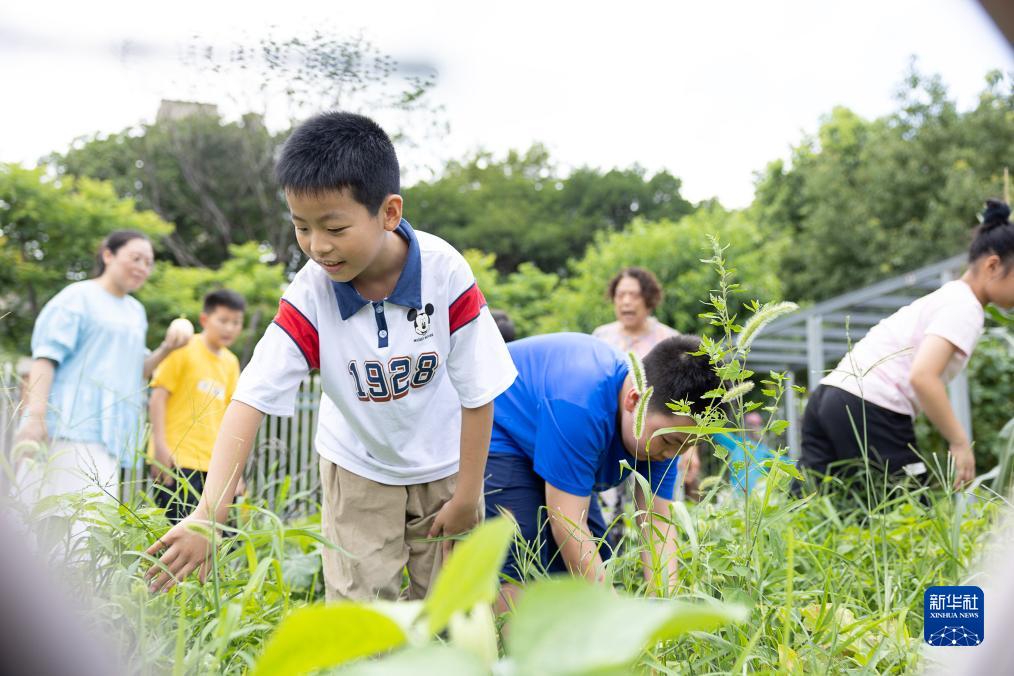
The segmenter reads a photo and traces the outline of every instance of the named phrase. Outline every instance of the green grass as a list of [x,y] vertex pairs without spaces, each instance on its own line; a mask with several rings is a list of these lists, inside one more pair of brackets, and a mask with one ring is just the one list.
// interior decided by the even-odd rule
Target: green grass
[[[964,504],[946,491],[894,489],[872,509],[839,490],[796,499],[787,494],[787,475],[777,474],[767,480],[772,489],[753,492],[750,510],[725,482],[714,478],[702,504],[687,504],[687,518],[673,518],[680,546],[680,581],[673,597],[683,600],[716,599],[749,607],[749,620],[707,632],[695,632],[654,645],[638,657],[638,669],[659,673],[830,672],[908,673],[919,664],[923,591],[928,585],[961,583],[996,518],[1010,507],[981,491],[982,498]],[[89,534],[75,544],[67,583],[91,600],[87,624],[124,646],[125,659],[136,673],[243,673],[252,668],[275,627],[294,610],[321,600],[319,516],[284,525],[271,511],[247,505],[239,507],[236,535],[219,549],[217,572],[203,586],[192,578],[165,594],[149,595],[141,576],[149,562],[141,553],[168,525],[161,513],[140,494],[124,505],[76,499],[80,517],[90,520]],[[611,584],[630,596],[653,596],[642,575],[640,557],[645,539],[634,530],[630,507],[622,517],[627,530],[621,551],[607,564]],[[533,582],[545,576],[533,562],[524,571]],[[58,550],[68,542],[57,536],[48,544]]]
[[[866,471],[850,486],[833,479],[794,497],[788,489],[796,468],[770,460],[767,480],[746,499],[729,485],[727,453],[715,447],[709,455],[717,474],[703,481],[701,502],[677,505],[662,526],[676,529],[680,570],[678,586],[669,596],[680,601],[722,601],[725,609],[746,607],[746,619],[730,610],[728,623],[692,624],[684,606],[673,604],[671,618],[654,605],[658,585],[646,583],[640,559],[648,542],[629,504],[614,524],[625,528],[621,548],[606,564],[606,578],[619,594],[598,596],[571,584],[538,584],[546,576],[532,550],[518,556],[523,576],[538,589],[526,615],[524,596],[515,615],[496,621],[501,658],[506,642],[510,661],[538,660],[545,673],[553,671],[552,654],[583,664],[578,673],[706,674],[711,673],[911,673],[921,665],[923,591],[930,585],[963,584],[993,525],[1012,510],[1009,502],[981,487],[970,495],[939,488],[891,484]],[[295,623],[330,617],[374,617],[370,611],[292,612],[323,600],[319,514],[284,523],[277,514],[293,513],[284,480],[269,501],[262,494],[236,508],[236,526],[217,550],[216,565],[206,585],[189,578],[166,594],[150,595],[141,575],[153,561],[142,553],[169,525],[147,496],[138,493],[118,504],[71,496],[62,499],[91,523],[86,536],[74,542],[40,509],[39,545],[55,560],[73,560],[66,572],[68,585],[91,603],[85,623],[123,646],[125,662],[134,673],[241,674],[254,668],[277,627],[290,615]],[[475,609],[467,620],[457,613],[491,594],[486,578],[475,572],[496,564],[497,554],[476,544],[451,565],[438,602],[401,606],[400,619],[410,615],[407,651],[358,668],[364,673],[405,664],[411,674],[423,664],[476,664],[454,637],[464,631],[483,643]],[[703,350],[727,383],[716,396],[716,408],[695,418],[701,430],[721,426],[742,428],[744,413],[759,409],[774,414],[787,382],[779,373],[760,377],[750,372],[734,337],[743,330],[727,312],[726,297],[737,290],[716,243],[712,262],[722,279],[705,316],[721,333],[704,341]],[[745,323],[751,334],[762,329],[763,319],[785,309],[746,304],[755,316]],[[617,644],[615,665],[602,648],[624,631],[637,643]],[[459,586],[469,580],[467,607],[457,608]],[[775,436],[785,432],[785,421],[771,420],[766,431]],[[587,621],[588,631],[547,633]],[[270,663],[284,663],[285,649],[269,652]],[[502,629],[517,622],[518,633],[504,642]],[[748,382],[759,384],[750,401],[741,396]],[[288,624],[276,646],[297,636]],[[615,616],[615,632],[601,621]],[[939,476],[933,485],[948,486],[947,476]],[[378,635],[376,645],[395,645]],[[439,632],[450,620],[449,638]],[[687,413],[678,401],[671,408]],[[717,406],[723,397],[732,407]]]

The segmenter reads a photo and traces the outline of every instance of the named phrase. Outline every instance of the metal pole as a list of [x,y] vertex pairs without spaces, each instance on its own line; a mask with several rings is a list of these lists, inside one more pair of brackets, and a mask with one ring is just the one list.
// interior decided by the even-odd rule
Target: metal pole
[[[972,430],[970,397],[968,383],[967,370],[963,369],[948,385],[949,398],[955,414],[965,431],[970,443],[972,440]],[[941,286],[956,278],[957,269],[952,268],[942,271],[940,278]]]
[[825,365],[823,343],[823,316],[818,314],[807,318],[807,356],[809,375],[808,388],[811,392],[816,388],[824,374]]
[[795,374],[790,369],[787,373],[785,396],[784,400],[786,411],[786,419],[789,424],[787,432],[787,438],[789,449],[789,457],[794,460],[798,459],[801,454],[801,419],[799,409],[799,397],[794,388],[795,382]]
[[949,397],[956,416],[958,420],[965,430],[969,440],[972,441],[972,427],[971,410],[967,371],[963,369],[948,385]]

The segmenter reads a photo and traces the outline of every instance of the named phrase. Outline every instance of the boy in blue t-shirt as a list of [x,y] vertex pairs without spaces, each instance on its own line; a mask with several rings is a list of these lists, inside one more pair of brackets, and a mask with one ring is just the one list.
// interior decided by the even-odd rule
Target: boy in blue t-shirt
[[[511,512],[531,550],[536,550],[545,571],[569,571],[599,580],[603,555],[609,555],[601,540],[607,528],[593,494],[619,484],[625,476],[620,464],[624,460],[649,481],[654,496],[644,496],[639,484],[634,492],[639,511],[644,512],[651,498],[653,512],[667,516],[677,478],[676,457],[693,444],[686,434],[671,432],[652,439],[649,456],[644,447],[658,429],[695,424],[689,416],[674,415],[664,404],[687,399],[695,408],[720,383],[706,356],[693,356],[701,341],[693,336],[676,336],[660,342],[643,360],[647,384],[653,388],[640,441],[634,438],[633,417],[639,398],[625,361],[609,345],[584,334],[566,333],[532,337],[507,345],[519,374],[513,386],[496,398],[485,489],[487,518],[498,514],[501,509]],[[675,546],[671,536],[659,543],[671,582],[676,572]],[[502,570],[510,579],[520,581],[525,577],[516,552],[511,552]],[[512,598],[517,587],[504,585],[504,596]]]

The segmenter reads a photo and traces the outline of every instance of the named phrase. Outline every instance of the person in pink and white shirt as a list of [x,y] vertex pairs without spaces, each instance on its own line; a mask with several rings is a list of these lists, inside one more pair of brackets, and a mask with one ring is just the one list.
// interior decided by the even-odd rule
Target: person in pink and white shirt
[[[680,335],[677,330],[662,323],[652,314],[662,301],[663,290],[656,276],[649,270],[634,265],[622,269],[609,281],[606,292],[607,298],[613,303],[616,321],[596,327],[591,335],[610,345],[625,357],[630,351],[643,359],[653,347],[667,338]],[[680,459],[678,467],[683,476],[684,488],[694,492],[699,466],[696,446],[686,451]],[[599,493],[605,510],[610,520],[620,508],[626,492],[626,483]],[[617,528],[613,537],[619,537]]]
[[992,199],[987,204],[970,249],[969,269],[959,278],[902,308],[873,327],[822,381],[808,402],[803,420],[801,464],[822,474],[835,474],[863,455],[860,441],[864,435],[869,462],[894,476],[925,476],[926,470],[915,448],[914,418],[922,411],[946,440],[955,465],[954,486],[958,488],[975,478],[975,462],[967,432],[960,424],[947,397],[946,384],[965,367],[984,329],[984,306],[991,303],[1009,310],[1014,304],[1014,227],[1010,222],[1010,207]]
[[613,303],[616,321],[597,327],[591,335],[608,343],[625,355],[632,351],[642,359],[653,347],[666,338],[680,335],[677,330],[659,322],[651,313],[661,302],[663,295],[661,286],[653,273],[643,268],[633,266],[622,269],[612,278],[607,287],[607,296]]

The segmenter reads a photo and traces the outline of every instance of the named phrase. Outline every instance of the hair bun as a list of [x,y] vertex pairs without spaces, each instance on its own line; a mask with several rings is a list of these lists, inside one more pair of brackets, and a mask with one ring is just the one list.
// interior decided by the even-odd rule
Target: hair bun
[[999,200],[987,200],[985,209],[982,214],[982,228],[986,230],[1001,226],[1009,223],[1009,218],[1011,213],[1011,209],[1009,205]]

